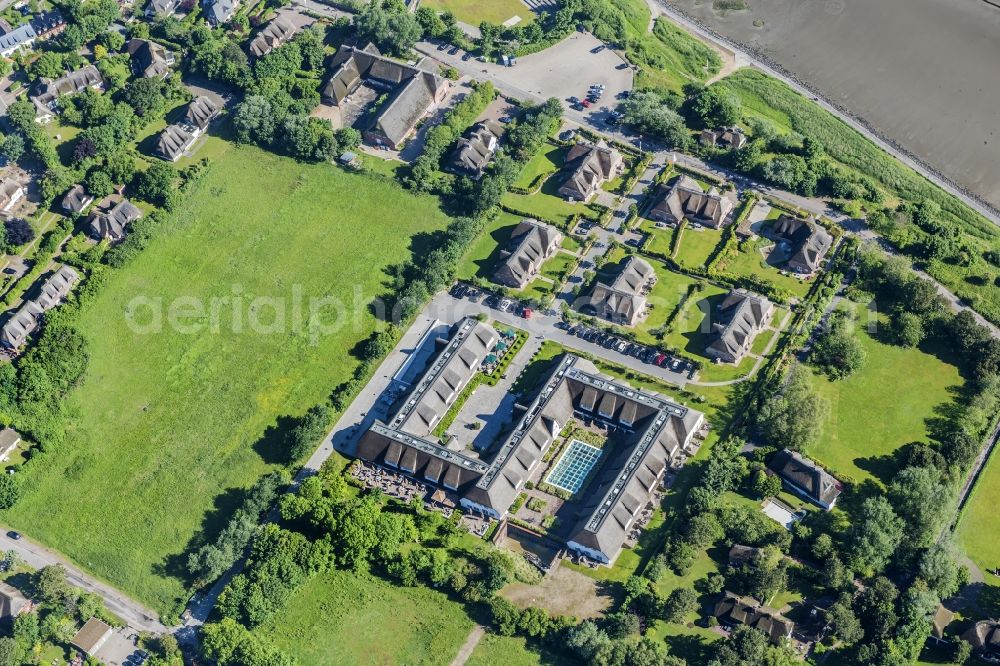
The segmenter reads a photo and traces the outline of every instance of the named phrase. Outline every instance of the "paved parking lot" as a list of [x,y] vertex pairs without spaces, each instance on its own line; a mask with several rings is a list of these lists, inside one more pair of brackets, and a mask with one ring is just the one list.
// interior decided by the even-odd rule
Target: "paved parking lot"
[[[604,114],[617,104],[617,96],[624,91],[630,91],[633,86],[633,71],[622,58],[591,34],[577,32],[554,46],[535,54],[518,58],[516,66],[508,67],[500,64],[472,61],[471,56],[463,60],[466,52],[450,47],[438,51],[438,45],[423,42],[418,49],[446,65],[459,66],[465,70],[474,69],[476,78],[492,80],[504,90],[513,92],[526,99],[557,97],[568,108],[567,97],[586,97],[588,85],[603,84],[606,91],[601,101],[586,113],[598,115]],[[580,72],[586,72],[586,79],[581,77]]]

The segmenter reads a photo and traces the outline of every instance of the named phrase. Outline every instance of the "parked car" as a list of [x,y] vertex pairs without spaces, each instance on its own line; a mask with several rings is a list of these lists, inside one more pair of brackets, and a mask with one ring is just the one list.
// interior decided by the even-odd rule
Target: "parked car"
[[664,354],[660,353],[655,356],[653,363],[656,365],[661,365],[663,361],[667,358]]
[[509,312],[513,306],[513,302],[511,300],[504,298],[500,303],[498,309],[503,312]]
[[579,104],[585,108],[589,108],[591,105],[591,103],[589,99],[585,99]]
[[601,52],[605,49],[605,45],[601,44],[591,49],[591,53],[596,54]]
[[512,117],[508,115],[504,115],[499,118],[499,121],[504,124],[508,124],[508,123],[512,122]]
[[11,530],[7,532],[7,536],[12,539],[15,540],[21,540],[22,536],[19,532]]
[[628,344],[624,341],[619,341],[616,345],[615,347],[619,353],[624,353],[627,348]]
[[578,97],[574,96],[570,96],[567,101],[571,103],[571,104],[575,104],[579,102],[580,101]]
[[466,285],[460,283],[455,285],[454,285],[450,291],[450,295],[456,298],[460,298],[466,293],[468,289]]

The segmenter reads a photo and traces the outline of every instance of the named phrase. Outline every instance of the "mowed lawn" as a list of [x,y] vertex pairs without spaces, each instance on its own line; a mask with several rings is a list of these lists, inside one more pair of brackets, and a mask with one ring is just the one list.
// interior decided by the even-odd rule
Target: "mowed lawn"
[[534,15],[528,7],[518,0],[423,0],[422,5],[441,11],[449,11],[459,20],[478,27],[481,21],[488,21],[495,24],[502,24],[513,16],[519,16],[521,20],[518,25],[529,23],[534,19]]
[[[981,474],[975,486],[970,500],[964,509],[956,531],[956,541],[963,550],[983,572],[1000,567],[1000,545],[997,540],[996,521],[997,508],[1000,504],[1000,461],[995,450]],[[995,576],[984,574],[985,588],[980,592],[979,603],[990,616],[1000,615],[1000,582]]]
[[568,666],[575,661],[569,657],[557,654],[528,644],[525,638],[516,636],[506,637],[491,633],[487,633],[482,637],[465,665],[468,666]]
[[461,604],[450,599],[443,593],[424,586],[404,587],[393,585],[379,578],[339,570],[316,576],[294,594],[283,611],[277,614],[272,622],[256,629],[259,634],[287,653],[296,657],[300,666],[335,664],[350,664],[375,666],[405,664],[447,665],[455,657],[474,626]]
[[[304,165],[253,148],[228,146],[151,244],[126,267],[112,272],[106,285],[77,322],[90,345],[91,364],[83,382],[68,398],[67,442],[43,464],[25,466],[25,497],[5,516],[11,526],[71,557],[75,562],[160,611],[176,610],[175,602],[188,596],[177,572],[192,538],[202,532],[213,537],[247,488],[267,469],[274,453],[258,443],[281,416],[302,414],[350,376],[356,364],[349,351],[377,327],[368,303],[384,292],[385,267],[408,259],[413,235],[443,228],[448,222],[433,198],[411,196],[388,181],[342,171],[330,165]],[[181,297],[208,307],[212,298],[243,298],[242,332],[236,332],[230,306],[221,306],[218,332],[175,330],[164,315],[162,331],[138,332],[126,324],[125,308],[138,297],[168,305]],[[312,339],[307,326],[292,326],[295,293],[301,293],[303,313],[308,315],[310,299],[329,297],[344,303],[341,329]],[[289,322],[272,333],[251,330],[246,304],[259,295],[283,301]],[[262,325],[274,322],[273,310],[267,306],[259,312]],[[149,306],[137,310],[139,324],[150,322]],[[323,322],[333,322],[335,313],[324,307]]]
[[722,230],[688,227],[684,229],[675,259],[684,267],[698,269],[702,268],[721,240]]
[[868,353],[866,363],[862,369],[846,379],[833,382],[820,375],[815,376],[814,383],[820,393],[830,401],[831,419],[824,427],[819,440],[805,452],[836,475],[859,482],[879,475],[884,483],[894,470],[877,459],[888,455],[901,446],[913,441],[928,441],[926,420],[935,416],[935,408],[953,401],[952,390],[961,387],[963,381],[956,367],[918,349],[911,349],[885,344],[874,339],[868,332],[862,306],[854,306],[863,317],[857,334]]

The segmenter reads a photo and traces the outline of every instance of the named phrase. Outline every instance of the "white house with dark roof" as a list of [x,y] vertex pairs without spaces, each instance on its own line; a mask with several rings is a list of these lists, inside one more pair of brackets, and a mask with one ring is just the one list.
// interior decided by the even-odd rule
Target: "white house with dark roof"
[[784,486],[806,499],[826,510],[832,509],[843,489],[842,484],[835,478],[814,462],[806,458],[797,452],[786,448],[774,455],[767,468],[780,477]]
[[721,362],[738,364],[750,350],[757,335],[770,323],[775,309],[769,299],[742,289],[736,289],[730,291],[712,314],[710,341],[705,351],[706,355]]
[[0,36],[0,55],[6,57],[10,57],[16,52],[23,49],[30,49],[38,37],[36,32],[32,25],[28,24],[24,24]]
[[494,274],[494,281],[518,289],[523,289],[538,275],[544,262],[559,250],[563,235],[552,226],[530,219],[524,219],[516,226],[511,235],[508,248],[501,255],[502,260]]
[[142,214],[140,209],[126,199],[122,199],[109,209],[110,202],[105,203],[92,213],[88,221],[88,235],[97,240],[107,240],[113,243],[119,242],[127,236],[129,225],[141,218]]
[[25,195],[25,188],[18,182],[10,178],[5,178],[0,181],[0,211],[5,212],[9,212]]
[[694,179],[683,174],[669,189],[662,190],[658,199],[647,214],[654,220],[675,224],[685,219],[692,223],[717,229],[724,225],[734,207],[734,202],[722,194],[713,186],[709,192],[704,191]]
[[826,254],[833,244],[833,237],[812,218],[800,218],[782,214],[774,223],[770,231],[772,237],[786,245],[789,257],[786,263],[787,269],[800,274],[810,275],[818,271]]
[[636,325],[646,310],[646,295],[656,280],[656,273],[652,266],[644,260],[633,256],[628,259],[613,280],[609,283],[598,281],[590,295],[582,300],[579,308],[583,313],[601,317],[619,325],[630,326]]
[[445,169],[478,180],[483,174],[486,168],[499,148],[499,141],[503,131],[501,123],[489,120],[476,123],[469,128],[457,142],[445,165]]
[[568,151],[565,161],[567,176],[558,190],[559,194],[570,200],[579,201],[586,201],[598,191],[603,184],[613,179],[622,172],[624,164],[620,152],[609,147],[602,141],[595,144],[589,143],[577,143]]

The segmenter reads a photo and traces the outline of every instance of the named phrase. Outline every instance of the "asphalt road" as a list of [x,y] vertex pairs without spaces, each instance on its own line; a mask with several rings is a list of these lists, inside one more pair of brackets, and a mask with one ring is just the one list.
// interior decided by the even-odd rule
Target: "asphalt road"
[[156,613],[140,604],[114,588],[84,573],[59,555],[24,536],[20,539],[16,540],[4,533],[0,537],[0,550],[13,551],[29,566],[38,569],[51,565],[61,564],[67,571],[67,579],[72,585],[97,594],[102,597],[108,609],[134,629],[156,633],[164,633],[169,630],[158,621]]

